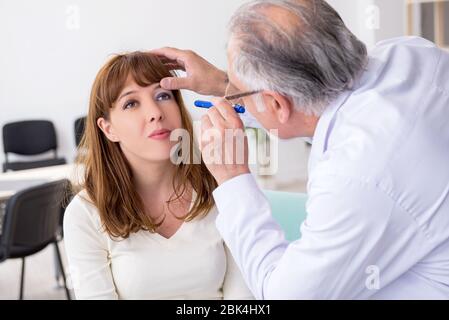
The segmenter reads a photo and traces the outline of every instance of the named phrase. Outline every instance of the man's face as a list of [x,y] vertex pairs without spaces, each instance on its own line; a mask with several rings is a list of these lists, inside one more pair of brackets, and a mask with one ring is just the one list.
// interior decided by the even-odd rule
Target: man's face
[[[278,137],[282,139],[288,139],[298,137],[312,137],[316,128],[319,118],[311,115],[306,115],[296,109],[292,101],[287,97],[272,91],[266,90],[259,93],[242,98],[244,105],[248,111],[264,128],[268,130],[273,129],[277,130]],[[231,38],[228,47],[227,55],[228,61],[228,74],[229,80],[232,85],[228,95],[252,91],[242,83],[234,73],[233,62],[239,51],[238,42]]]
[[[263,127],[268,130],[273,129],[279,129],[279,123],[276,119],[271,109],[267,107],[265,97],[262,93],[258,93],[253,95],[241,98],[242,101],[246,109],[261,125]],[[230,84],[228,92],[225,94],[230,95],[251,91],[236,77],[233,71],[233,63],[234,57],[237,51],[236,47],[232,39],[228,47],[227,57],[228,59],[228,76]]]

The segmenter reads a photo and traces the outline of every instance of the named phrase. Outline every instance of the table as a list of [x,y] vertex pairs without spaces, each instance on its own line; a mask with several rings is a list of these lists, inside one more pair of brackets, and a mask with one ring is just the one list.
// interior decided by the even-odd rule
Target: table
[[25,170],[0,173],[0,200],[7,200],[15,193],[20,190],[42,183],[54,181],[67,178],[73,183],[77,183],[81,182],[82,172],[75,164],[67,164],[48,167]]
[[27,180],[18,180],[4,181],[0,180],[0,201],[4,201],[11,197],[14,193],[20,190],[25,189],[30,187],[48,182],[47,180],[43,179],[31,179]]
[[26,188],[45,183],[62,179],[69,179],[72,183],[76,184],[80,183],[83,172],[81,168],[73,164],[61,165],[48,167],[25,170],[0,173],[0,232],[7,200],[17,192]]
[[[84,170],[81,167],[74,164],[67,164],[62,165],[47,167],[33,169],[0,173],[0,236],[2,233],[2,228],[5,212],[7,200],[13,196],[17,192],[24,189],[41,184],[62,179],[66,179],[70,180],[72,184],[79,184],[82,180]],[[61,273],[56,258],[55,261],[56,272],[55,276],[59,284],[59,282]]]

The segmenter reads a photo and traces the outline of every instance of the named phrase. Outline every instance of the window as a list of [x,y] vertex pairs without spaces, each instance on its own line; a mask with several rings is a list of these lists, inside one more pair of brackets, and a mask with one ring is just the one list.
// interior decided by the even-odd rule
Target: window
[[434,42],[439,46],[449,50],[449,0],[407,0],[408,26],[408,35],[417,35]]

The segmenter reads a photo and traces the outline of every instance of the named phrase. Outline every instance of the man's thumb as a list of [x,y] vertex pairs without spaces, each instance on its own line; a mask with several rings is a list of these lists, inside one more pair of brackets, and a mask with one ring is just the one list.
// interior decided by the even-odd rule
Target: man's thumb
[[188,82],[186,78],[166,77],[168,78],[163,78],[160,82],[160,84],[162,88],[167,90],[171,90],[188,89]]

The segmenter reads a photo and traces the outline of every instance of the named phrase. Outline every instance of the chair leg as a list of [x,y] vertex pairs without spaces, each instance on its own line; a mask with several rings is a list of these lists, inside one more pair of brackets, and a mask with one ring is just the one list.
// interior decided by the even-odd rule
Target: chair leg
[[22,300],[23,300],[23,294],[24,282],[25,266],[25,258],[22,258],[22,262],[21,275],[20,288],[20,292],[19,299]]
[[56,288],[62,288],[61,281],[60,282],[61,276],[61,271],[59,263],[57,256],[56,247],[55,247],[54,251],[54,256],[55,274],[56,284]]
[[70,293],[67,286],[65,273],[64,270],[62,262],[62,260],[58,245],[57,241],[54,242],[56,253],[60,269],[62,278],[63,278],[64,287],[66,292],[67,300],[71,300]]

